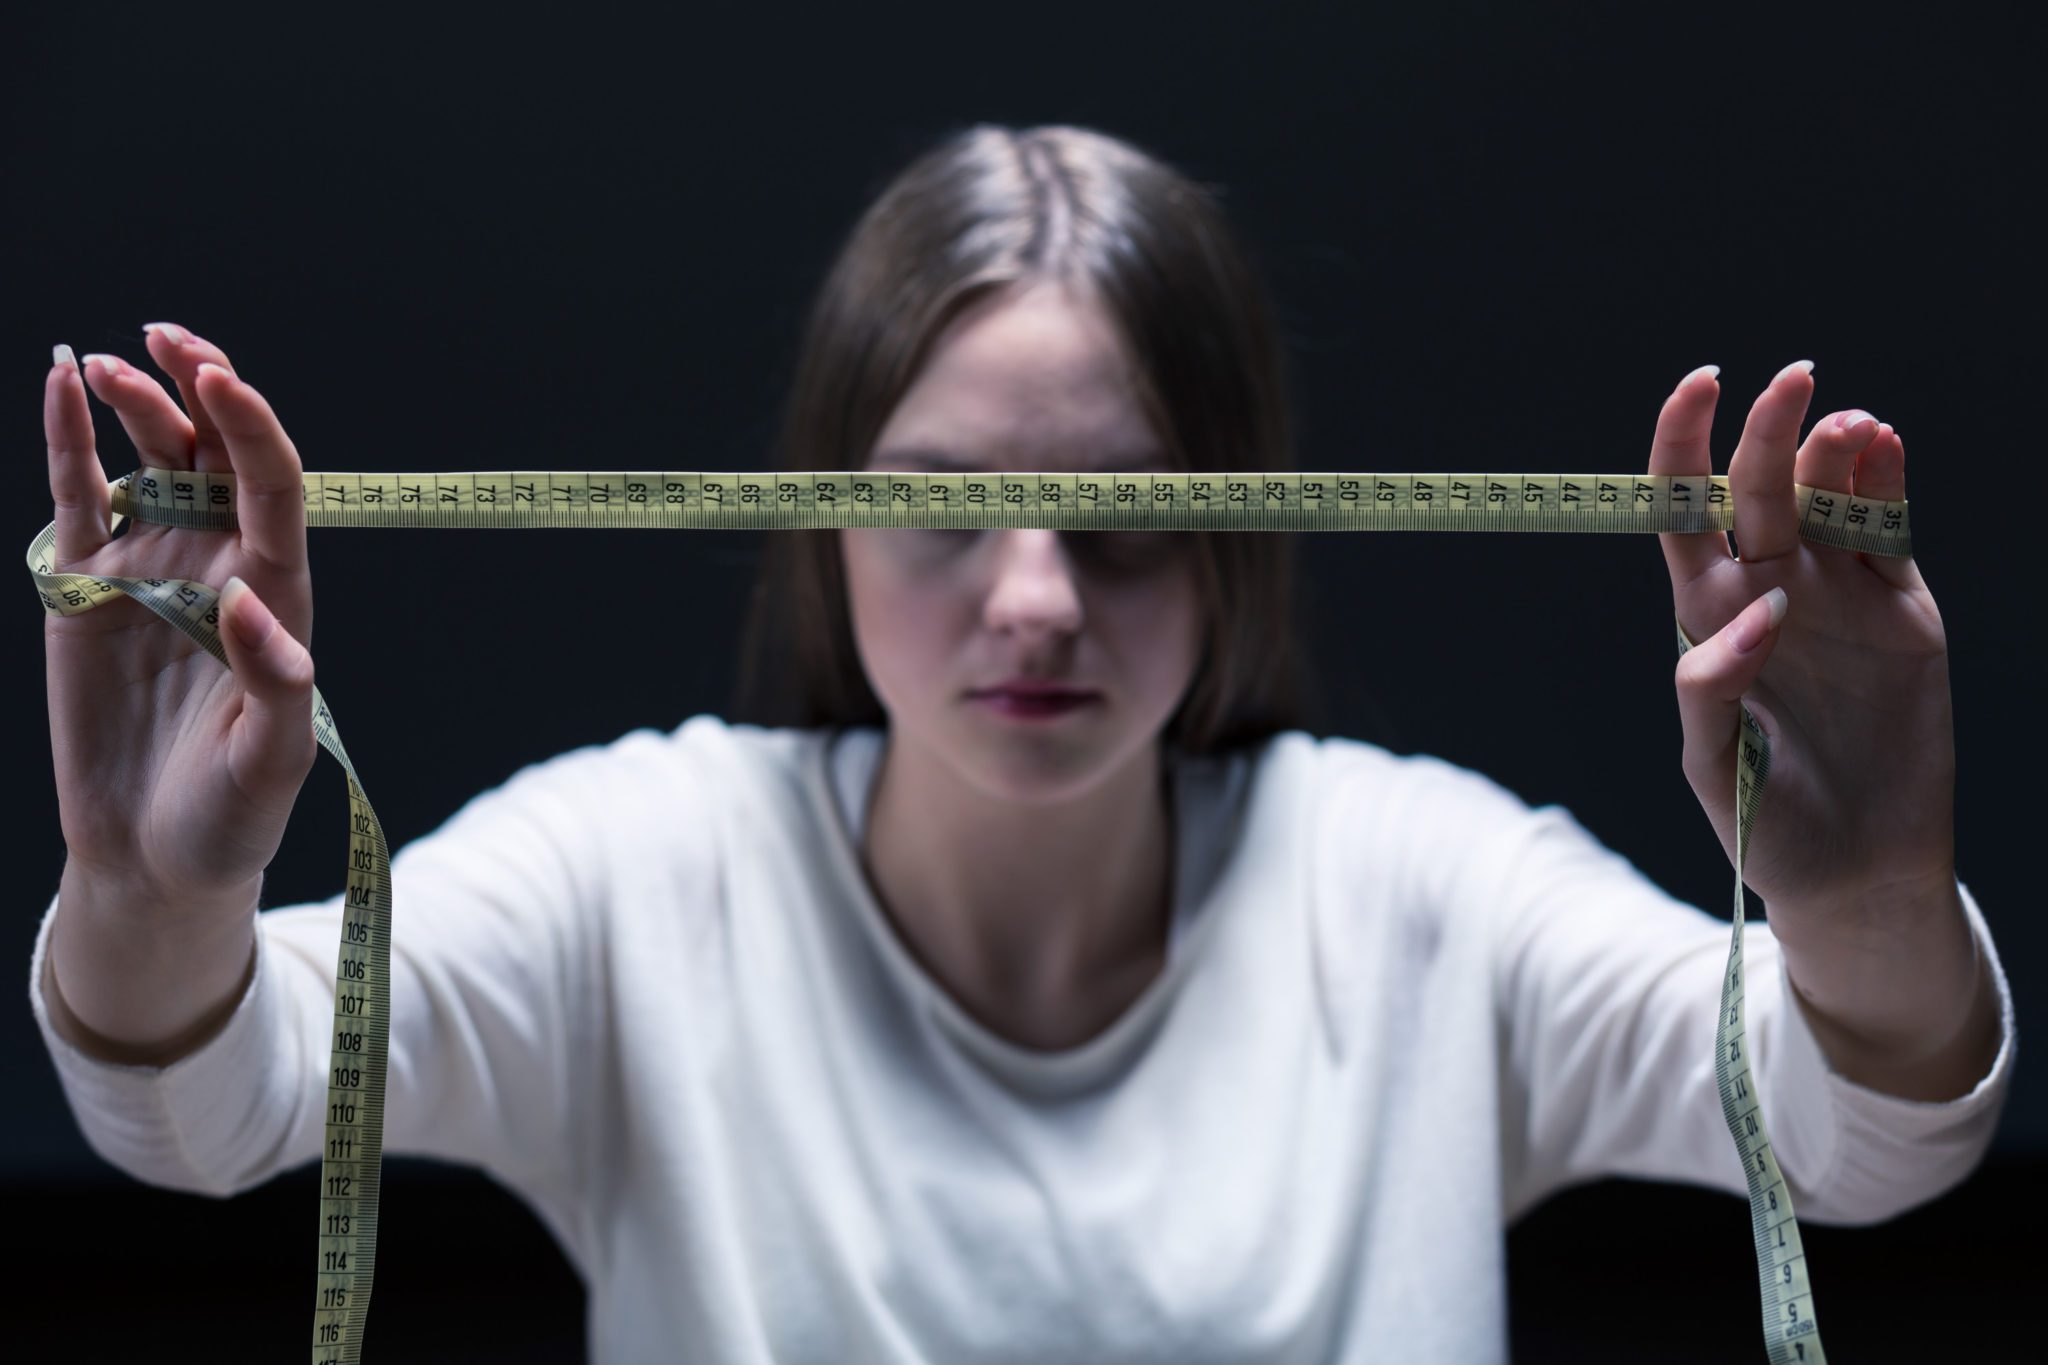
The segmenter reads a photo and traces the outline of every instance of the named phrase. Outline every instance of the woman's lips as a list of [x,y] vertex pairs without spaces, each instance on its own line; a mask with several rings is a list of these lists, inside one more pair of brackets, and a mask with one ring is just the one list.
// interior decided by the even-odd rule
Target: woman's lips
[[1013,692],[998,689],[970,694],[970,700],[1008,718],[1024,720],[1040,720],[1053,719],[1072,714],[1098,701],[1098,694],[1077,692]]

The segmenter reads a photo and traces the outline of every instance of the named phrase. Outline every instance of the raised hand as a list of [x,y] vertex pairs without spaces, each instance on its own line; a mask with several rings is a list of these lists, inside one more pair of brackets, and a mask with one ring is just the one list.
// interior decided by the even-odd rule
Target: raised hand
[[[147,328],[148,355],[177,385],[184,411],[152,376],[114,356],[88,356],[82,372],[63,346],[45,383],[44,414],[56,530],[55,569],[98,575],[189,579],[222,589],[234,578],[247,586],[223,593],[221,635],[230,670],[137,603],[121,597],[84,614],[45,617],[46,669],[60,819],[71,863],[66,883],[81,873],[144,904],[220,904],[245,887],[249,907],[317,751],[312,728],[312,604],[298,454],[264,397],[236,376],[224,352],[172,323]],[[116,413],[143,464],[161,468],[231,471],[236,475],[238,530],[216,533],[132,522],[119,539],[109,539],[110,496],[86,396],[86,386]]]
[[[1733,860],[1736,816],[1734,771],[1739,702],[1746,702],[1772,741],[1772,765],[1747,853],[1744,880],[1764,900],[1777,936],[1792,940],[1807,931],[1870,928],[1897,906],[1947,904],[1953,898],[1955,758],[1945,637],[1941,617],[1914,561],[1841,550],[1800,538],[1794,484],[1808,485],[1852,500],[1904,498],[1904,447],[1896,430],[1859,409],[1832,413],[1798,438],[1814,385],[1811,361],[1781,371],[1756,399],[1729,467],[1738,559],[1722,536],[1660,534],[1679,624],[1698,645],[1681,657],[1674,675],[1683,729],[1682,769]],[[1719,387],[1710,366],[1683,379],[1660,412],[1648,467],[1654,474],[1708,474],[1713,466],[1708,436]]]

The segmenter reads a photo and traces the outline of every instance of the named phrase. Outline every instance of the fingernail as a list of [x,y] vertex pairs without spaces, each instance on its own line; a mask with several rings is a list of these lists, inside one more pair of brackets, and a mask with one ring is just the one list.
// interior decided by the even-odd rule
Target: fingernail
[[232,374],[224,367],[212,362],[204,362],[198,366],[194,376],[196,381],[196,375],[211,371],[229,379],[233,378]]
[[1814,362],[1809,359],[1794,362],[1786,367],[1775,377],[1774,381],[1785,379],[1797,371],[1810,375],[1814,368]]
[[1739,616],[1730,633],[1730,643],[1737,652],[1746,654],[1756,649],[1784,618],[1788,603],[1787,596],[1782,588],[1774,587],[1760,599],[1768,603],[1768,621],[1760,628]]
[[1836,416],[1835,427],[1845,431],[1852,431],[1868,423],[1874,423],[1877,419],[1865,410],[1852,410]]
[[121,368],[121,362],[115,357],[107,354],[91,353],[82,357],[82,361],[86,365],[98,364],[108,377],[118,374]]
[[175,345],[186,345],[192,339],[190,334],[183,328],[174,323],[162,322],[145,323],[143,329],[146,333],[159,332]]
[[[260,648],[275,630],[277,621],[238,576],[230,576],[220,595],[222,615],[241,642],[250,649]],[[246,609],[240,605],[243,597],[252,598]]]
[[69,364],[76,368],[77,362],[71,348],[66,344],[60,343],[53,346],[53,365],[61,366]]
[[1716,364],[1710,364],[1702,366],[1687,374],[1680,382],[1678,387],[1682,389],[1699,375],[1704,374],[1717,378],[1722,368]]

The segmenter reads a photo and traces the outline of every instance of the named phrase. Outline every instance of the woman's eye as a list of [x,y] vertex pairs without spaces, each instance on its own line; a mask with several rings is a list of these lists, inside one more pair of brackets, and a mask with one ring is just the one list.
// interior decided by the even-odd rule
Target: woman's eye
[[949,546],[964,545],[980,534],[979,528],[911,528],[910,533],[917,537],[921,544],[937,546]]
[[[1182,545],[1183,537],[1170,532],[1116,531],[1077,531],[1063,533],[1063,543],[1079,560],[1115,566],[1142,564],[1163,560]],[[916,545],[936,551],[963,552],[978,545],[986,528],[905,528],[898,533],[910,536]]]
[[1106,561],[1121,564],[1146,563],[1164,560],[1185,543],[1181,537],[1169,532],[1123,531],[1078,532],[1072,539],[1082,550]]

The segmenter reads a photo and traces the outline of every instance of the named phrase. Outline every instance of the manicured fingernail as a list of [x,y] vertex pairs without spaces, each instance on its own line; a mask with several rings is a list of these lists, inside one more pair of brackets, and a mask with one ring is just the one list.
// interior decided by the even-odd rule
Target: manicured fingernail
[[58,366],[69,365],[76,367],[77,363],[72,350],[67,344],[60,343],[53,346],[53,364]]
[[1739,615],[1729,635],[1731,645],[1737,652],[1746,654],[1756,649],[1784,618],[1788,602],[1787,596],[1782,588],[1774,587],[1760,599],[1768,603],[1768,621],[1759,628],[1745,613]]
[[1852,410],[1841,414],[1836,418],[1835,427],[1845,431],[1853,431],[1868,423],[1875,423],[1877,419],[1865,410]]
[[191,335],[183,328],[174,323],[162,322],[144,324],[143,331],[148,332],[159,332],[175,345],[186,345],[191,339]]
[[[241,642],[250,649],[260,648],[276,628],[276,619],[253,594],[244,581],[237,576],[231,576],[223,587],[220,596],[221,614]],[[241,599],[246,596],[252,598],[248,608],[241,607]]]
[[205,362],[198,366],[195,376],[196,383],[196,374],[202,374],[209,371],[215,372],[225,378],[233,379],[230,372],[224,367],[211,362]]
[[92,353],[81,357],[85,365],[98,365],[106,376],[113,377],[121,371],[121,363],[116,357],[106,354]]
[[1708,364],[1700,367],[1689,373],[1680,381],[1679,388],[1683,388],[1694,380],[1699,375],[1704,374],[1717,378],[1722,368],[1716,364]]
[[1810,375],[1814,368],[1814,362],[1809,359],[1794,362],[1786,367],[1775,377],[1774,381],[1790,377],[1796,370]]

